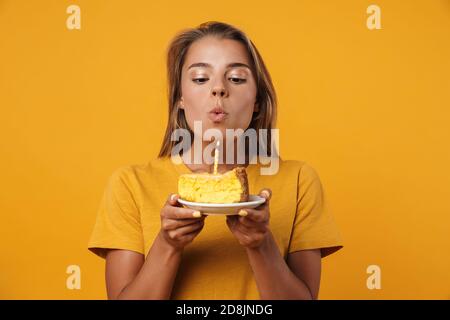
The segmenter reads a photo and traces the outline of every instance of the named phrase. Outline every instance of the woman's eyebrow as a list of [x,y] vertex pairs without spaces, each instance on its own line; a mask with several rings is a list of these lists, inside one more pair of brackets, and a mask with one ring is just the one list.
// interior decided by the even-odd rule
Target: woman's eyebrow
[[[197,67],[213,68],[214,67],[210,64],[201,62],[199,63],[195,63],[189,66],[188,70],[192,68]],[[235,63],[231,63],[226,66],[227,69],[237,67],[244,67],[250,69],[250,68],[247,64],[238,62],[233,62]]]

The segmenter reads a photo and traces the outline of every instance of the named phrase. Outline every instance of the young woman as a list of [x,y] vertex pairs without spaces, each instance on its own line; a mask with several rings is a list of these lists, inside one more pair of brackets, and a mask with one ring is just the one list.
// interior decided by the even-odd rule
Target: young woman
[[[260,175],[260,162],[250,163],[247,153],[245,166],[247,171],[250,191],[266,198],[266,203],[254,209],[247,209],[234,216],[209,216],[181,206],[177,201],[177,181],[180,174],[196,172],[212,172],[211,165],[205,163],[195,164],[180,155],[175,163],[170,155],[175,143],[171,139],[172,131],[179,128],[186,129],[193,134],[194,122],[201,121],[203,130],[214,128],[225,134],[225,129],[272,129],[275,123],[276,109],[276,97],[270,76],[256,47],[243,32],[227,24],[216,22],[209,22],[177,34],[168,49],[169,120],[159,157],[142,165],[132,165],[119,168],[111,176],[103,196],[96,223],[89,244],[89,250],[106,259],[106,282],[109,299],[318,299],[321,270],[321,258],[334,252],[343,246],[332,216],[328,210],[319,176],[314,169],[305,162],[280,160],[278,172],[272,175]],[[219,173],[226,172],[239,164],[223,164],[218,165]],[[203,141],[203,149],[210,141]]]

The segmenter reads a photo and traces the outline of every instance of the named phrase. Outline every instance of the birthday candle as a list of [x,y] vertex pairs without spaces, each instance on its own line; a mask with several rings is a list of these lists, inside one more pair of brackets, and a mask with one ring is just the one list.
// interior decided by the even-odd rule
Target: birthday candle
[[220,140],[218,140],[216,145],[214,157],[214,174],[217,174],[217,169],[219,158],[219,151],[218,149],[220,144]]

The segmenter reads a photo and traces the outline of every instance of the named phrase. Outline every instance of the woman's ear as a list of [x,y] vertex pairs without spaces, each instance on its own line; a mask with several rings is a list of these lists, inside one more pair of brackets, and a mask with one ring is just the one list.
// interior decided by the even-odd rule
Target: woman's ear
[[184,109],[184,102],[182,96],[178,104],[178,108],[180,109]]

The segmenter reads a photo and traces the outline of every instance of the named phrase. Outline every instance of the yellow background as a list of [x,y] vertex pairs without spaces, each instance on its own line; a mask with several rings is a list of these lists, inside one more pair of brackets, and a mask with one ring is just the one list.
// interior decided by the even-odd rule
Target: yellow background
[[[224,21],[242,28],[254,41],[267,63],[279,96],[279,119],[281,156],[306,161],[318,171],[345,241],[345,248],[324,260],[320,299],[415,299],[450,299],[450,128],[450,1],[375,1],[381,8],[381,30],[369,30],[366,25],[368,1],[160,1],[4,1],[0,2],[0,99],[1,113],[0,252],[0,299],[102,299],[106,297],[104,283],[104,263],[86,249],[103,189],[110,174],[119,166],[146,162],[157,155],[167,119],[165,53],[168,42],[177,31],[210,20]],[[81,290],[66,289],[66,267],[72,263],[81,267]],[[71,3],[81,7],[81,30],[68,30],[66,9]],[[371,263],[381,267],[381,290],[368,290],[366,269]]]

